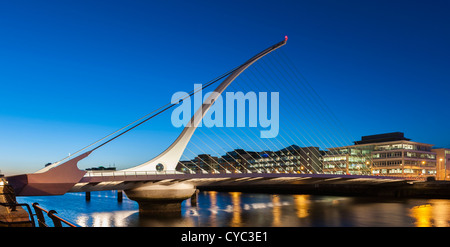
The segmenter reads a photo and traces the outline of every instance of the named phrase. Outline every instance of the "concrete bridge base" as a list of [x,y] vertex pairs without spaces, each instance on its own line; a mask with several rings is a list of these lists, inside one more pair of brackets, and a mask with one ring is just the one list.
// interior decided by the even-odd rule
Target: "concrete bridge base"
[[130,189],[124,191],[129,199],[136,201],[139,205],[139,214],[142,216],[175,216],[181,213],[181,203],[185,200],[189,198],[195,193],[196,189],[194,185],[185,183],[175,183],[177,184],[165,185],[158,185],[152,184]]

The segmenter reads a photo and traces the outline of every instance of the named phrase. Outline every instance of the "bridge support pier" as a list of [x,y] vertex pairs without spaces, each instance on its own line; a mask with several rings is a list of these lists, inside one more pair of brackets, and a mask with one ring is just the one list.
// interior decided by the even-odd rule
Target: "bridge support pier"
[[181,213],[181,202],[189,198],[195,193],[196,189],[194,185],[185,183],[175,183],[177,184],[163,185],[152,184],[126,190],[125,193],[129,199],[136,201],[139,205],[139,214],[143,216],[175,216]]
[[122,190],[118,190],[117,193],[117,200],[120,204],[123,200],[123,191]]
[[191,206],[195,206],[193,207],[197,206],[198,198],[199,191],[197,188],[194,193],[191,197],[190,200],[191,198]]

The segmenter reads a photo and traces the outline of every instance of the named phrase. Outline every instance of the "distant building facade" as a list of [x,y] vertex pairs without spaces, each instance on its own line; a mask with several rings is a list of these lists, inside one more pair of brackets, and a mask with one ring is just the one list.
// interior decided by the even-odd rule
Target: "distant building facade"
[[352,146],[346,146],[342,147],[330,148],[328,150],[322,158],[323,170],[324,174],[355,175],[371,175],[370,165],[371,163],[371,151],[369,147],[354,145]]
[[322,151],[320,151],[318,147],[300,147],[296,145],[292,145],[276,152],[268,151],[259,152],[257,157],[250,161],[250,165],[253,170],[258,170],[264,172],[280,172],[299,173],[310,174],[321,173],[322,167],[321,161]]
[[432,144],[413,142],[409,139],[404,137],[402,132],[387,133],[375,135],[363,136],[360,141],[354,141],[355,145],[335,148],[329,148],[330,152],[323,157],[324,173],[341,174],[351,174],[374,175],[390,176],[413,177],[424,177],[436,175],[436,153],[432,151]]
[[227,172],[246,172],[283,173],[321,174],[354,175],[374,175],[419,178],[434,176],[439,180],[450,179],[450,149],[444,148],[432,149],[433,144],[420,143],[404,137],[404,132],[395,132],[374,135],[362,136],[360,141],[355,141],[353,145],[329,148],[325,151],[320,150],[319,147],[300,147],[295,144],[277,151],[263,151],[259,152],[236,149],[220,157],[216,157],[206,154],[202,154],[189,161],[180,161],[177,169],[181,171]]
[[323,152],[317,147],[301,147],[292,145],[283,149],[276,151],[263,151],[259,152],[236,149],[227,153],[220,157],[215,157],[205,154],[200,155],[189,161],[180,161],[177,170],[185,172],[192,171],[197,172],[202,170],[206,172],[251,172],[274,173],[282,172],[283,173],[305,173],[310,174],[317,173],[321,173],[322,168],[321,159]]
[[218,171],[219,166],[219,162],[217,157],[212,156],[208,154],[201,154],[199,155],[193,159],[188,161],[180,161],[177,167],[177,170],[184,172],[192,172],[196,173],[204,171],[207,172],[211,172]]

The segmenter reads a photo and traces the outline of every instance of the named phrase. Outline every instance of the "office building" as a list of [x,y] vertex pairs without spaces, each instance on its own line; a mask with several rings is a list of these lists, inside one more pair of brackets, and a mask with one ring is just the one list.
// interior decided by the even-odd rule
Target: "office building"
[[177,170],[184,172],[195,172],[204,171],[208,172],[212,171],[217,172],[251,172],[274,173],[304,173],[306,174],[321,173],[322,168],[321,159],[323,152],[317,147],[300,147],[295,144],[277,151],[262,151],[258,152],[239,149],[231,151],[220,157],[215,157],[205,154],[200,155],[189,161],[180,161]]
[[432,144],[428,144],[410,141],[412,139],[405,138],[402,132],[387,133],[375,135],[363,136],[360,141],[355,141],[353,145],[344,147],[330,148],[328,153],[323,158],[324,173],[339,174],[349,174],[374,175],[391,176],[414,177],[420,178],[436,175],[436,153],[432,151]]

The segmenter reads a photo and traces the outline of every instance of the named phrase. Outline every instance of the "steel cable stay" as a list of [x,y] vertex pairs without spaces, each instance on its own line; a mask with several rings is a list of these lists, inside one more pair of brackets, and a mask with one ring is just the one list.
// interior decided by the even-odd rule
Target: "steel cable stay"
[[[232,133],[239,139],[245,143],[247,147],[251,145],[244,141],[240,135],[235,132]],[[282,157],[279,157],[276,152],[274,152],[278,157],[276,158],[279,160],[284,163],[285,168],[288,167],[284,161]],[[227,137],[231,140],[236,144],[238,144],[232,137],[222,130],[223,133],[227,135]],[[277,148],[281,150],[286,147],[277,139],[276,141],[280,144],[283,146]],[[258,148],[262,150],[262,148],[254,142],[253,138],[248,138],[253,141],[252,142],[258,146]],[[248,137],[249,137],[246,133],[245,131],[241,130],[241,128],[238,129],[243,133]],[[292,155],[294,153],[290,150],[284,150]],[[298,152],[297,150],[293,150],[298,153],[296,154],[299,156],[304,159]],[[276,146],[275,143],[270,140],[269,140],[273,146]],[[317,158],[318,158],[314,152],[308,149]],[[287,170],[283,167],[281,165],[280,168],[284,170],[286,172]],[[241,81],[240,82],[235,84],[236,86],[238,83],[241,87],[242,85]],[[294,166],[298,168],[297,164],[293,163]],[[286,138],[282,137],[284,141],[286,141],[287,142]],[[267,147],[268,147],[267,143],[263,142],[266,146]],[[243,148],[244,151],[250,156],[245,150],[247,149]],[[314,170],[315,173],[318,173],[318,170]],[[214,143],[218,146],[222,146],[216,143]],[[250,131],[252,134],[256,136],[253,132]],[[260,154],[258,153],[261,159],[262,158]],[[228,145],[226,141],[223,142]],[[254,86],[251,87],[254,89]],[[312,168],[314,169],[314,165]],[[215,134],[217,133],[212,132]],[[246,128],[249,129],[249,127]]]
[[310,84],[306,78],[299,71],[295,65],[289,58],[288,56],[281,51],[280,58],[280,60],[284,60],[285,65],[289,65],[285,67],[288,68],[287,74],[292,74],[294,78],[295,77],[297,81],[304,81],[303,85],[304,85],[306,89],[310,91],[312,94],[316,96],[317,102],[320,107],[331,116],[331,120],[332,118],[337,123],[336,126],[340,128],[342,131],[336,133],[340,133],[343,134],[343,138],[345,138],[347,142],[351,142],[351,141],[348,137],[348,130],[345,129],[343,125],[334,113],[325,102],[322,98],[317,92]]
[[[284,149],[292,155],[293,154],[292,151],[286,148],[286,146],[292,143],[289,143],[280,132],[278,135],[278,136],[283,139],[286,143],[287,144],[283,144],[279,141],[279,137],[275,139],[282,145],[282,149]],[[306,146],[300,138],[299,140],[305,148],[307,148],[309,152],[314,154],[318,161],[318,157],[315,154],[315,152],[311,151],[310,147]],[[308,161],[295,149],[294,150],[300,158],[303,158],[306,163]],[[295,135],[295,131],[294,133],[291,128],[282,128],[285,130],[287,129],[292,132],[291,133]],[[253,80],[249,77],[246,79],[248,79],[254,84],[252,85],[256,85]],[[270,91],[270,90],[267,85],[265,85],[265,90]],[[291,135],[289,135],[290,138],[293,143],[296,143],[296,141],[292,139]],[[286,124],[290,121],[286,121],[284,124],[284,126],[289,126],[289,124]],[[260,80],[259,83],[260,84],[264,84],[262,82],[264,82],[264,80]],[[313,172],[318,173],[317,169]],[[250,71],[251,73],[254,71]],[[312,167],[313,169],[315,168],[313,167]]]
[[[241,149],[249,156],[252,157],[245,148],[240,147],[238,143],[234,140],[236,138],[234,138],[229,135],[220,127],[214,127],[220,129],[223,134],[225,135],[234,143]],[[232,132],[233,132],[233,135],[240,139],[243,143],[244,142],[247,147],[250,147],[246,141],[241,138],[242,137],[235,132],[234,131],[232,126],[231,128],[227,128]],[[209,129],[220,139],[229,147],[233,149],[230,145],[213,131],[213,128],[207,128]],[[241,157],[241,158],[245,160],[243,156],[238,152],[235,153]],[[262,158],[260,154],[258,153],[257,153],[260,157],[261,158]],[[282,169],[286,171],[285,169],[281,167]],[[239,82],[235,84],[240,84]],[[249,128],[248,126],[245,128]],[[238,129],[242,130],[238,127]],[[249,138],[249,139],[253,140],[250,138]],[[220,146],[219,144],[218,146]],[[228,153],[227,151],[226,153]]]
[[[205,89],[211,85],[224,78],[222,82],[214,91],[219,93],[219,96],[230,84],[236,78],[251,65],[255,62],[269,53],[286,44],[287,38],[286,36],[284,40],[273,45],[254,56],[244,63],[236,67],[232,70],[224,74],[205,85],[201,89]],[[206,104],[204,103],[195,113],[190,122],[193,124],[193,128],[184,128],[183,131],[174,143],[165,151],[153,159],[153,160],[162,158],[165,153],[165,159],[169,158],[170,162],[174,162],[167,156],[167,152],[175,152],[173,155],[181,157],[184,148],[183,143],[187,141],[187,143],[197,127],[196,121],[198,123],[197,114],[200,111],[200,121],[203,116],[202,112],[206,112],[213,103],[215,97],[212,97],[212,102]],[[196,92],[191,93],[176,104],[169,104],[164,107],[155,113],[141,120],[132,126],[126,129],[122,128],[120,133],[115,131],[116,135],[90,150],[89,153],[103,146],[128,132],[151,119],[166,111],[179,103],[183,100],[195,94],[201,90],[197,90]],[[127,169],[125,170],[132,170],[141,169],[140,167],[146,166],[148,162],[141,165]],[[177,163],[169,165],[174,169]]]
[[[304,147],[305,149],[306,147],[308,151],[313,154],[316,159],[319,160],[319,158],[315,153],[315,152],[308,147],[300,138],[299,139],[293,130],[289,127],[291,125],[287,124],[292,121],[286,121],[285,123],[284,121],[284,126],[288,126],[288,128],[282,128],[285,130],[289,130],[291,133],[291,135],[288,135],[293,143],[297,143],[295,142],[297,141],[293,140],[292,135],[296,136]],[[302,157],[307,164],[308,162],[295,148],[294,150],[301,159]],[[284,137],[280,132],[278,136],[279,136],[289,145],[290,143]],[[265,90],[270,91],[270,89],[265,83]],[[282,145],[286,150],[287,151],[292,154],[293,153],[289,150],[287,150],[285,145]],[[253,85],[256,85],[256,83],[248,77],[249,80],[253,82]],[[258,81],[261,82],[258,84],[264,84],[262,83],[266,80],[262,80]],[[309,143],[310,146],[314,146],[313,144]],[[254,73],[254,72],[250,70],[250,73]],[[300,135],[302,132],[303,131],[299,131]],[[316,170],[315,171],[316,173],[320,173]],[[255,71],[258,68],[254,68]],[[278,142],[279,142],[278,138],[276,138]],[[312,168],[314,169],[313,165]],[[272,82],[275,83],[275,81]],[[283,94],[284,96],[284,91]]]
[[[233,149],[229,144],[230,143],[226,141],[213,131],[210,132],[214,134],[214,135],[230,148]],[[225,150],[222,145],[210,138],[209,139],[214,142],[215,145],[221,148],[224,152],[226,154],[230,152]],[[230,136],[225,132],[221,129],[222,133],[226,135],[233,142],[237,145],[239,146],[239,144]],[[241,164],[239,165],[248,171],[250,171],[231,155],[230,156],[237,164]],[[211,149],[213,149],[211,147],[200,138],[198,138],[202,143],[206,145]],[[223,160],[233,167],[233,169],[237,170],[239,170],[230,163],[225,159]],[[203,132],[201,127],[200,129],[199,127],[199,133],[205,134],[206,138],[207,137],[209,136]],[[238,152],[235,153],[240,156],[241,159],[245,160],[245,158]],[[245,150],[247,149],[242,148],[247,155],[252,156]],[[198,147],[198,146],[194,144],[196,143],[191,141],[190,143]],[[216,154],[220,156],[217,152],[218,151],[214,151]],[[236,133],[234,134],[240,138],[240,137]],[[240,139],[245,142],[242,138]],[[246,144],[248,146],[249,146],[247,142]],[[205,153],[203,150],[201,151]],[[207,128],[210,129],[212,128]]]
[[[232,157],[235,161],[236,163],[240,163],[239,161],[235,159],[231,154],[230,157]],[[243,160],[245,158],[240,154],[237,152],[236,152]],[[244,149],[243,150],[248,154],[246,155],[252,156]],[[231,163],[230,163],[225,159],[224,159],[227,163],[231,165]],[[234,152],[232,151],[227,152],[225,152],[225,155],[229,153],[229,152]],[[192,144],[196,145],[193,143],[192,143]],[[231,147],[230,145],[229,147]],[[248,172],[248,169],[247,170]]]
[[[195,163],[197,162],[191,162],[196,166],[202,171],[204,172],[202,173],[207,173],[207,171],[205,171],[202,167],[197,164]],[[215,169],[203,160],[204,159],[199,158],[200,160],[208,166],[209,166],[211,170],[213,170]],[[195,155],[196,154],[189,149],[187,148],[186,147],[185,152],[186,150],[188,151]]]
[[[188,98],[193,96],[201,90],[205,89],[217,82],[228,76],[238,69],[245,65],[241,65],[209,82],[201,87],[200,89],[195,89],[188,94],[188,96],[178,98],[178,103],[169,103],[157,109],[135,121],[108,135],[59,161],[53,164],[55,165],[64,160],[103,141],[104,142],[94,147],[90,152],[94,151],[105,145],[128,132],[157,116],[170,109]],[[288,153],[292,155],[296,154],[300,159],[306,159],[295,149],[290,150],[284,145],[289,144],[287,138],[283,135],[279,134],[279,138],[275,138],[275,140],[270,139],[262,142],[271,152],[277,156],[276,158],[282,162],[274,162],[279,165],[279,168],[285,172],[287,172],[286,168],[289,167],[284,161],[282,157],[279,156],[277,152],[270,150],[269,145],[273,146],[279,149],[279,151],[283,150]],[[274,72],[275,68],[279,68],[274,65],[273,61],[269,61],[261,65],[260,68],[263,72],[262,74],[257,67],[251,70],[252,74],[254,69],[256,71],[265,79],[258,82],[273,80],[272,81],[276,80],[281,81],[293,82],[293,76],[289,74],[290,79],[286,79],[286,75],[283,75],[283,81],[278,74],[282,70],[278,69],[278,73]],[[286,136],[292,141],[294,141],[293,136],[295,136],[308,150],[317,160],[319,158],[313,150],[311,149],[313,145],[311,147],[307,147],[303,141],[297,135],[292,129],[285,129],[281,132],[291,132]],[[230,140],[236,144],[239,144],[234,140],[239,139],[243,142],[248,146],[251,146],[241,137],[243,136],[233,132],[233,135],[238,138],[233,138],[221,130]],[[325,143],[321,139],[316,136],[316,131],[305,131],[309,136],[311,132],[315,137],[313,140],[317,145],[317,138],[321,143],[323,146]],[[256,145],[262,151],[264,151],[253,139],[248,136],[246,132],[240,129],[241,133],[242,133]],[[328,136],[325,140],[329,145],[327,146],[334,146],[330,143],[333,142],[335,147],[337,146],[335,140]],[[318,172],[314,166],[311,166],[311,168],[306,168],[312,171],[318,174]],[[310,139],[306,138],[301,132],[297,132],[302,135],[305,140],[307,140],[311,145]],[[294,162],[292,165],[299,169],[298,163]],[[247,154],[250,158],[251,156],[247,151],[247,149],[243,149]],[[263,158],[260,152],[257,152],[261,159]],[[228,143],[219,137],[219,138],[215,140],[221,139],[224,143]],[[243,158],[239,152],[235,153]],[[294,90],[298,90],[297,87],[293,86]],[[265,64],[269,63],[268,62],[272,63],[270,66]],[[281,58],[278,58],[278,65]],[[282,66],[285,72],[286,74],[286,69]],[[252,131],[249,132],[256,136]],[[243,167],[245,169],[249,170],[247,167]],[[281,147],[276,145],[277,142]],[[261,171],[259,168],[255,170]],[[286,143],[287,144],[283,144],[282,141]],[[215,144],[219,147],[221,145]],[[264,85],[264,83],[258,83]],[[281,163],[285,163],[282,166]],[[289,67],[289,69],[293,69]],[[304,97],[305,99],[308,97]],[[271,75],[274,74],[275,76]]]
[[[297,137],[303,144],[304,145],[303,141],[296,135],[297,132],[301,134],[304,138],[309,144],[311,146],[324,146],[324,144],[322,140],[313,132],[315,138],[312,137],[309,131],[304,128],[304,125],[300,125],[302,129],[302,131],[298,131],[298,127],[297,129],[295,124],[294,127],[297,131],[293,131],[290,129],[289,129],[293,135]],[[288,106],[291,112],[297,112],[296,110],[297,108],[294,109],[291,105],[288,104]],[[302,134],[300,133],[306,133],[309,137],[310,138],[305,138],[306,137]],[[290,114],[296,117],[297,117],[301,114]],[[318,145],[317,140],[319,140],[322,144],[323,145]],[[258,67],[253,69],[255,70],[259,73]],[[314,152],[307,147],[314,155],[315,153],[316,152]],[[319,159],[319,158],[316,154],[315,157],[315,158]],[[310,125],[312,125],[314,124],[309,121]],[[312,141],[315,143],[314,144],[310,142]],[[286,130],[287,130],[287,128],[283,128]],[[274,80],[273,78],[270,79]],[[266,71],[265,71],[266,73],[268,72]],[[280,81],[279,78],[278,81]],[[292,122],[294,121],[289,121]]]
[[[285,164],[287,163],[283,161],[284,159],[277,154],[277,152],[283,152],[280,150],[284,150],[292,154],[292,152],[291,151],[286,149],[287,145],[289,145],[289,143],[283,144],[280,142],[278,138],[268,138],[269,143],[278,149],[278,151],[272,153],[276,154],[278,159],[284,162],[285,167],[289,167],[290,166]],[[243,78],[243,79],[247,78],[251,83],[251,88],[254,89],[259,87],[255,84],[253,80],[249,79],[250,78],[247,74]],[[266,147],[270,149],[267,144],[267,143],[263,141],[263,138],[260,138],[255,134],[251,131],[250,132],[257,138],[255,139],[260,139],[265,145]],[[267,87],[264,83],[260,83],[264,81],[260,81],[259,85],[264,85],[267,92],[271,90],[267,90],[268,86]],[[276,139],[274,140],[282,146],[277,146],[274,141],[270,140],[272,139]],[[299,166],[296,165],[298,164],[293,163],[293,164],[298,170]],[[249,136],[244,133],[246,132],[241,130],[241,132],[245,134],[247,137]],[[300,157],[303,157],[297,152],[299,151],[295,150]],[[287,171],[285,168],[281,167],[285,172]],[[286,141],[279,133],[278,136],[280,136]],[[254,142],[252,137],[248,139],[252,140]],[[267,59],[271,59],[269,55]],[[252,68],[248,71],[252,72]],[[253,67],[257,67],[259,65],[257,65]],[[248,126],[247,129],[251,129]],[[239,137],[240,139],[240,135],[236,135]]]
[[[245,148],[240,147],[238,143],[237,142],[233,140],[234,139],[223,130],[221,130],[224,135],[225,135],[236,144],[239,146],[236,148],[234,148],[228,144],[230,143],[226,141],[216,133],[215,132],[211,130],[211,134],[212,132],[216,137],[230,148],[235,150],[240,149],[241,149],[248,154],[247,155],[251,156],[246,150]],[[238,152],[235,153],[240,156],[243,160],[245,158]],[[218,141],[214,141],[213,139],[209,139],[216,143],[217,146],[222,146],[216,142]],[[225,152],[225,154],[226,154],[233,151],[227,151],[222,148]],[[236,162],[240,164],[233,156],[231,156]],[[205,134],[206,137],[208,135],[206,134],[200,130],[200,132]],[[245,169],[249,170],[246,168],[245,168]],[[261,155],[260,157],[262,158]],[[247,145],[248,147],[248,144]],[[242,164],[241,165],[242,167]]]
[[187,96],[183,98],[177,103],[170,103],[170,105],[166,107],[154,114],[137,123],[137,124],[124,131],[110,139],[94,148],[91,150],[93,151],[101,147],[115,139],[128,132],[142,124],[155,117],[169,109],[177,105],[183,101],[197,93],[202,90],[207,88],[215,83],[220,80],[224,78],[235,71],[237,68],[229,72],[203,86],[202,87],[202,88],[192,92]]
[[241,67],[239,66],[235,68],[208,82],[208,83],[202,86],[202,88],[191,90],[188,94],[188,96],[178,98],[175,100],[179,102],[175,104],[168,103],[156,109],[144,116],[121,128],[94,142],[83,148],[73,153],[45,168],[37,172],[40,172],[44,170],[48,170],[49,168],[54,167],[63,161],[70,158],[83,151],[108,138],[116,134],[118,134],[89,151],[91,152],[94,151],[133,129],[146,122],[169,109],[178,104],[202,90],[205,89],[219,81],[223,79]]
[[[313,131],[316,137],[320,140],[324,139],[326,142],[328,146],[337,146],[335,139],[329,134],[323,130],[326,128],[314,128],[314,130],[319,130],[317,131]],[[306,118],[309,122],[309,126],[313,127],[317,125],[317,124],[320,120],[320,118],[314,118],[314,116],[318,116],[318,114],[313,114],[318,111],[311,110],[315,108],[311,101],[311,105],[308,101],[304,101],[308,104],[306,107],[298,107],[303,110],[304,110],[305,116],[309,116],[313,118],[313,119],[318,121],[314,122],[308,118]],[[282,78],[278,77],[277,80],[287,82],[291,84],[289,88],[292,89],[291,93],[294,93],[300,95],[305,96],[300,98],[304,99],[309,99],[307,93],[303,92],[299,92],[298,85],[300,84],[294,84],[292,79],[286,78],[283,74]],[[270,64],[272,65],[266,65],[267,70],[271,70],[273,68],[274,64]],[[323,137],[325,138],[319,138],[316,134],[316,133]],[[327,125],[327,127],[332,127],[328,125]],[[322,144],[324,144],[323,141]]]
[[[311,151],[309,147],[299,138],[298,138],[302,145],[310,151],[310,153],[313,153],[316,159],[319,160],[319,156],[318,158],[315,154],[315,152]],[[294,149],[297,154],[300,158],[300,159],[303,158],[306,163],[308,161],[295,149]],[[279,133],[279,136],[288,144],[290,143]],[[254,84],[252,85],[256,85],[253,80],[250,79],[250,77],[244,77],[246,78]],[[295,139],[294,141],[290,134],[289,136],[292,142],[295,143]],[[291,131],[292,134],[296,136],[295,132]],[[281,148],[286,148],[286,146],[285,145],[281,145],[284,146]],[[269,90],[266,85],[265,89],[268,90]],[[290,152],[291,154],[293,153],[289,150],[286,151]],[[316,170],[315,171],[316,173],[320,173]],[[284,124],[286,125],[284,126],[290,126],[288,125]],[[311,144],[310,144],[311,146],[313,145]],[[313,167],[312,167],[313,169],[315,168]],[[255,133],[254,135],[256,136]],[[252,72],[251,70],[250,72]],[[260,84],[262,84],[261,82]],[[291,130],[290,128],[289,130]]]
[[[217,138],[219,139],[231,149],[234,149],[231,145],[216,133],[213,131],[210,133],[214,133]],[[248,171],[246,172],[249,172],[248,167],[245,167],[244,165],[231,155],[228,155],[243,169]],[[246,160],[245,159],[239,152],[234,152],[238,155],[239,155],[242,160]],[[230,151],[226,151],[226,150],[222,148],[225,153],[225,155],[230,154],[228,153],[232,152],[236,150]],[[238,169],[235,171],[240,172],[242,172]],[[201,128],[198,129],[200,129],[199,132],[202,132]],[[220,146],[218,143],[217,146]],[[210,140],[214,141],[213,139]],[[206,128],[209,129],[211,128]]]
[[[209,139],[211,141],[218,147],[222,149],[222,150],[226,155],[227,151],[224,148],[211,138],[207,135],[204,136]],[[207,146],[212,150],[219,156],[221,155],[216,151],[208,144],[203,141],[202,138],[201,138],[197,136],[198,140],[200,140],[203,144]],[[224,159],[225,162],[233,168],[233,170],[237,171],[240,170],[228,161],[229,160]],[[232,158],[236,163],[236,164],[240,164],[239,163],[235,158],[231,156]],[[198,133],[202,133],[202,131],[200,127]],[[195,145],[195,143],[194,142],[190,142],[190,144]]]
[[[196,148],[201,150],[202,152],[202,154],[209,154],[202,149],[202,148],[195,144],[195,142],[190,142],[190,144],[194,145]],[[215,163],[219,166],[224,169],[225,172],[229,171],[217,161],[214,159],[213,159]],[[227,161],[226,161],[228,164],[236,170],[236,169],[232,164]],[[203,161],[206,165],[207,164],[199,155],[196,156]],[[206,146],[212,150],[210,146],[207,144],[203,142]],[[208,167],[209,165],[212,169],[212,170],[216,171],[216,169],[215,169],[208,164]],[[195,155],[196,155],[195,152],[190,151]],[[198,140],[202,141],[201,139]],[[185,148],[188,149],[188,147]]]
[[[332,143],[331,144],[330,142],[328,147],[332,147],[345,146],[345,142],[342,137],[342,136],[337,137],[335,134],[340,134],[340,131],[333,131],[332,127],[336,127],[336,123],[333,123],[329,121],[330,117],[326,115],[326,113],[323,109],[323,108],[312,112],[317,114],[309,114],[312,116],[316,116],[315,120],[327,125],[329,131],[326,133],[329,133],[328,136]],[[290,79],[288,81],[296,82],[300,82],[298,84],[302,86],[305,91],[302,93],[306,96],[302,99],[306,99],[306,102],[310,105],[306,108],[308,109],[314,109],[313,107],[317,105],[317,98],[313,98],[309,95],[312,95],[306,90],[308,90],[304,84],[301,80],[295,80],[286,70],[287,64],[283,64],[285,65],[281,66],[284,70],[283,76],[287,75]],[[323,130],[326,128],[320,128]]]
[[[300,107],[293,108],[289,103],[288,105],[292,112],[300,112],[297,110],[301,110],[302,114],[293,114],[293,116],[297,118],[301,115],[303,116],[302,120],[306,120],[309,127],[311,131],[304,129],[305,126],[301,124],[300,125],[305,133],[315,142],[315,145],[320,146],[324,148],[332,146],[331,142],[336,143],[333,139],[325,133],[323,129],[314,127],[318,123],[313,121],[314,120],[310,118],[315,116],[310,113],[315,111],[307,111],[303,108],[314,109],[314,105],[307,102],[307,106],[301,108],[302,104],[296,104]],[[297,83],[293,84],[291,80],[285,78],[281,79],[277,74],[277,78],[270,78],[274,80],[287,82],[291,84],[289,88],[293,91],[289,91],[288,94],[294,91],[298,95],[306,96],[300,98],[304,99],[308,99],[307,93],[303,92],[299,92],[297,88],[300,85]],[[271,65],[265,65],[265,67],[269,67],[269,69],[265,68],[261,69],[266,73],[270,73],[268,71],[272,69],[273,64]],[[299,97],[293,97],[298,100]],[[334,172],[338,170],[334,168]],[[256,67],[255,70],[259,70]],[[295,136],[295,132],[293,132]],[[301,121],[301,119],[298,120]]]
[[[284,70],[283,76],[284,75],[288,77],[302,85],[305,91],[306,99],[310,99],[311,105],[317,106],[320,108],[317,112],[321,113],[322,118],[320,119],[325,121],[329,127],[334,127],[334,131],[330,128],[331,135],[333,136],[337,143],[333,147],[343,146],[347,146],[346,142],[351,142],[346,133],[345,129],[342,124],[336,116],[320,96],[314,89],[306,79],[298,70],[285,54],[281,53],[282,54],[274,54],[275,59],[279,61],[277,64]],[[355,155],[363,161],[367,159],[372,160],[372,158],[368,156],[364,156],[362,152]],[[303,79],[302,81],[296,73],[297,71]],[[340,153],[336,151],[335,155]]]
[[[259,137],[254,133],[253,132],[249,126],[245,126],[245,128],[255,137],[253,138],[246,134],[246,131],[243,131],[242,128],[237,127],[240,131],[242,133],[257,146],[260,151],[266,153],[264,154],[268,155],[266,151],[270,151],[275,155],[277,156],[276,159],[281,161],[285,167],[280,166],[280,168],[286,172],[287,172],[286,168],[284,168],[289,166],[284,162],[283,158],[278,155],[276,151],[272,151],[267,142],[262,141],[263,139]],[[256,139],[260,139],[267,149],[266,150],[262,148],[254,141]],[[234,132],[237,138],[241,139],[247,146],[251,146],[249,144],[244,141],[240,135]],[[272,145],[278,149],[280,149],[280,147],[275,145],[275,144],[271,139],[273,138],[268,138],[268,140]],[[245,76],[249,76],[245,74],[244,73],[244,77],[241,77],[241,80],[244,80]],[[256,88],[255,85],[250,86],[253,90]],[[257,152],[261,159],[263,159],[263,158],[259,152]],[[259,65],[254,65],[257,66]]]
[[[222,130],[223,133],[231,140],[235,143],[237,144],[237,142],[233,139],[235,138],[233,138],[224,131]],[[238,138],[245,143],[245,145],[249,147],[249,145],[242,139],[240,135],[239,135],[234,132],[233,132],[236,136]],[[245,152],[251,157],[252,157],[247,151],[246,149],[242,148],[241,149]],[[280,166],[280,168],[282,168],[286,173],[286,169]],[[260,157],[261,158],[263,157],[257,152],[257,153]],[[287,164],[284,161],[285,165]],[[248,126],[247,128],[249,128]],[[240,129],[239,127],[238,129]],[[247,162],[248,164],[248,161]]]
[[[227,136],[231,142],[232,142],[239,146],[239,149],[242,149],[249,157],[253,157],[247,152],[246,148],[244,148],[240,147],[238,143],[234,140],[236,139],[240,139],[243,143],[244,142],[247,147],[251,146],[238,134],[234,131],[233,130],[233,128],[227,128],[232,132],[233,132],[233,136],[236,136],[237,138],[232,137],[219,127],[215,127],[215,128],[219,128],[223,134]],[[279,166],[280,169],[284,170],[284,172],[288,172],[286,169],[288,166],[282,157],[278,156],[277,152],[272,152],[277,156],[277,160],[282,161],[275,164],[282,163],[280,162],[284,163],[284,167],[280,165]],[[208,128],[218,139],[222,140],[224,144],[226,144],[229,148],[233,149],[228,143],[228,142],[222,139],[218,134],[213,131],[212,132],[212,128]],[[245,160],[243,156],[238,152],[235,153],[240,156],[240,158],[244,159]],[[259,152],[255,152],[261,159],[263,158]],[[242,82],[238,82],[234,85],[238,85],[242,86]],[[238,127],[238,129],[248,137],[248,135]],[[254,143],[262,150],[254,141],[252,138],[248,138]],[[217,141],[214,141],[217,146],[222,147],[220,144],[217,144]],[[264,143],[269,150],[272,149],[265,143]],[[275,144],[269,139],[269,140],[275,147]],[[262,171],[257,168],[255,169],[260,171]],[[294,166],[298,167],[295,163]],[[246,128],[249,129],[248,125]],[[224,152],[229,153],[225,151],[224,149]]]
[[[322,123],[323,118],[328,118],[319,110],[314,110],[314,106],[315,106],[313,97],[310,100],[309,94],[305,92],[301,93],[306,96],[301,99],[306,99],[307,107],[300,108],[302,109],[306,108],[308,113],[304,115],[313,117],[311,120],[307,118],[310,124],[310,126],[314,126],[318,125],[317,123],[323,124]],[[319,139],[323,145],[328,145],[323,148],[340,146],[336,143],[341,143],[341,139],[335,137],[332,130],[330,135],[330,133],[325,131],[327,129],[332,129],[333,125],[329,123],[324,126],[315,128],[312,132],[317,138],[316,132],[320,136],[324,137],[326,144],[322,141],[322,138]],[[297,85],[302,85],[302,82],[294,84],[292,82],[295,81],[291,78],[286,78],[283,72],[283,81],[291,82],[291,87],[298,92],[295,93],[299,94]],[[271,65],[265,65],[270,69],[268,70],[272,69],[276,66],[272,63]],[[284,66],[280,66],[283,68],[284,70]],[[326,126],[328,128],[323,128]]]

